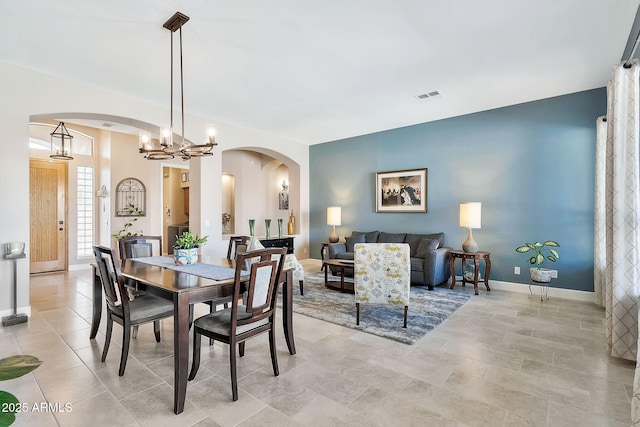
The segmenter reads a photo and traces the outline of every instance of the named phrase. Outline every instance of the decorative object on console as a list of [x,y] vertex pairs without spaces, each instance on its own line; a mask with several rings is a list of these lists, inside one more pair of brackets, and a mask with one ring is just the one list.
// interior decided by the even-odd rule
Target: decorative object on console
[[279,218],[278,220],[277,218],[278,230],[278,238],[282,238],[283,224],[283,219]]
[[296,231],[295,222],[295,217],[293,213],[293,211],[292,209],[289,217],[288,228],[288,234],[291,235],[295,235],[295,229]]
[[333,227],[332,231],[329,238],[329,243],[336,243],[340,240],[336,232],[335,226],[341,226],[341,207],[327,207],[327,224]]
[[[552,275],[552,270],[541,267],[546,259],[552,262],[556,262],[560,257],[558,251],[552,248],[561,247],[556,241],[548,240],[541,244],[538,240],[534,243],[527,243],[516,248],[516,252],[521,253],[535,252],[535,254],[529,258],[529,263],[537,266],[530,268],[531,279],[537,282],[547,283],[551,281]],[[547,254],[543,253],[546,249]]]
[[63,121],[59,123],[55,130],[50,134],[51,138],[51,153],[50,158],[65,160],[72,160],[72,142],[73,136],[69,133]]
[[460,216],[459,223],[460,227],[468,227],[468,233],[466,241],[462,245],[463,252],[473,253],[478,251],[478,245],[473,238],[472,233],[473,228],[481,229],[481,203],[479,202],[460,203]]
[[376,212],[427,212],[427,168],[421,169],[381,172],[376,173]]
[[207,243],[208,236],[199,237],[199,236],[189,231],[187,231],[176,237],[176,241],[173,247],[175,265],[182,265],[193,264],[197,262],[198,252],[198,248]]
[[249,223],[250,237],[254,237],[255,235],[254,231],[255,225],[255,219],[249,219]]
[[[212,156],[213,147],[217,145],[215,141],[215,130],[212,126],[208,126],[206,132],[206,138],[203,144],[196,144],[189,141],[185,138],[184,111],[184,93],[183,89],[184,85],[183,67],[182,26],[191,18],[179,12],[177,12],[163,24],[163,27],[171,31],[171,78],[170,85],[171,89],[170,104],[170,128],[160,129],[159,146],[155,146],[151,139],[149,134],[145,132],[141,133],[139,139],[139,151],[147,160],[161,160],[172,159],[177,155],[182,157],[183,160],[188,160],[193,157]],[[173,139],[174,129],[173,125],[174,101],[173,95],[174,91],[173,70],[174,66],[173,45],[173,35],[178,29],[180,33],[179,38],[179,58],[180,66],[179,71],[181,115],[181,142],[175,145]]]
[[270,231],[271,219],[265,219],[265,224],[266,238],[269,239],[270,237]]

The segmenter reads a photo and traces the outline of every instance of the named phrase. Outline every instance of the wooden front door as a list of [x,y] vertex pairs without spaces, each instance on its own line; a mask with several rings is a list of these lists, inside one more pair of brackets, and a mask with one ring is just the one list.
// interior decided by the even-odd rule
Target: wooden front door
[[67,267],[67,164],[60,162],[51,162],[35,159],[30,161],[30,273],[40,273],[58,271],[65,271]]

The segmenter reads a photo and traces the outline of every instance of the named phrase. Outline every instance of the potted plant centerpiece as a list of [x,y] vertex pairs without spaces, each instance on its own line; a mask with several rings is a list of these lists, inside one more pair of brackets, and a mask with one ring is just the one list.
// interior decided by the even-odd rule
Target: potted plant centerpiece
[[206,243],[208,236],[199,237],[195,234],[189,231],[185,231],[180,236],[176,236],[176,241],[173,247],[174,253],[174,263],[180,265],[193,264],[197,262],[198,254],[198,248]]
[[530,264],[537,266],[535,267],[530,267],[530,273],[531,279],[537,282],[547,283],[551,281],[551,276],[552,270],[541,267],[545,260],[545,259],[555,263],[560,257],[558,251],[553,248],[561,247],[556,241],[548,240],[541,243],[537,241],[534,243],[527,243],[514,249],[519,253],[534,253],[529,259]]

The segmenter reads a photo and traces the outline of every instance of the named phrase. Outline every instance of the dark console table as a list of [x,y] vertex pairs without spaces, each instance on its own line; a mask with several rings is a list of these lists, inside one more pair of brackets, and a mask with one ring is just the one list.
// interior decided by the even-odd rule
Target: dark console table
[[262,239],[261,237],[260,242],[266,247],[286,247],[288,255],[294,253],[294,237],[281,237],[283,238],[278,238]]

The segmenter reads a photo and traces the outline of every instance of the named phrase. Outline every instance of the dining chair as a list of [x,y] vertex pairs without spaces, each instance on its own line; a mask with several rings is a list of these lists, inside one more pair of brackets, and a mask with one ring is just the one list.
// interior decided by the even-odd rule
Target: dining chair
[[101,246],[94,246],[93,248],[100,280],[105,294],[107,310],[107,325],[105,341],[101,361],[105,362],[110,345],[114,321],[123,326],[123,334],[122,349],[119,370],[119,376],[124,376],[128,356],[131,332],[132,328],[145,323],[153,322],[156,342],[160,342],[160,320],[174,316],[174,302],[149,294],[140,295],[130,300],[120,268],[120,264],[116,260],[115,254],[112,249]]
[[407,328],[407,319],[410,296],[410,279],[411,275],[410,246],[405,243],[357,243],[354,247],[354,288],[356,307],[356,324],[359,325],[360,317],[360,304],[364,303],[400,305],[404,306],[404,322],[403,327]]
[[[275,377],[279,375],[276,351],[275,326],[276,304],[278,291],[286,252],[286,248],[270,248],[237,254],[235,271],[233,296],[230,308],[205,315],[195,320],[194,325],[193,352],[192,367],[189,376],[189,380],[194,380],[200,366],[201,336],[203,335],[229,345],[229,352],[233,402],[238,400],[236,358],[236,346],[237,344],[240,357],[244,356],[246,340],[261,334],[268,332],[272,366]],[[246,301],[242,306],[239,303],[241,293],[246,291]],[[249,277],[242,276],[248,272],[242,266],[249,265]]]
[[132,236],[118,239],[119,251],[120,259],[123,260],[133,258],[156,256],[162,255],[162,236]]
[[246,252],[250,240],[250,236],[230,236],[229,243],[227,255],[227,259],[231,260],[235,258],[237,253]]

